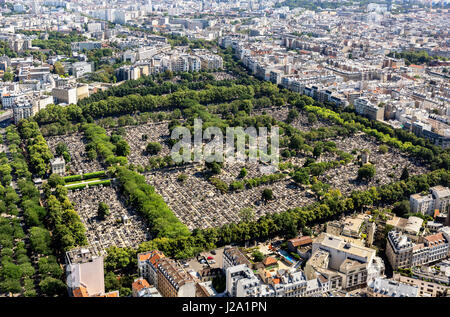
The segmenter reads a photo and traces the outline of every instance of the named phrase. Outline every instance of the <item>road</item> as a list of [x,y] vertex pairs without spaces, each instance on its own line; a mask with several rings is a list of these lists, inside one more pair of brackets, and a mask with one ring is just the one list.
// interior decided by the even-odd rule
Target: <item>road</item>
[[[0,114],[0,128],[4,128],[12,123],[13,123],[12,117],[13,119],[13,113],[11,109],[7,109],[9,110],[5,110],[5,112]],[[4,110],[0,110],[1,111],[3,111]]]

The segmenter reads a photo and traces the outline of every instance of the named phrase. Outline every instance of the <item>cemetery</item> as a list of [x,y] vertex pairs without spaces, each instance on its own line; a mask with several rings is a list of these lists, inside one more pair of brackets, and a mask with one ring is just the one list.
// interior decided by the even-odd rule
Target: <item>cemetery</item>
[[47,144],[55,156],[55,150],[57,145],[61,142],[65,143],[67,145],[68,151],[71,157],[71,161],[67,164],[70,168],[70,170],[73,174],[77,174],[88,173],[98,171],[104,169],[101,165],[96,159],[92,160],[88,157],[85,148],[86,143],[84,142],[84,138],[82,133],[75,133],[63,135],[46,137]]
[[[166,169],[150,172],[147,176],[148,183],[153,185],[179,219],[191,229],[198,228],[217,227],[227,223],[240,222],[239,212],[244,208],[253,208],[256,219],[268,213],[277,213],[291,208],[304,206],[314,201],[314,197],[308,193],[299,189],[297,185],[290,179],[285,179],[266,186],[261,186],[230,193],[223,194],[205,179],[202,165],[185,168]],[[272,188],[274,200],[266,202],[262,200],[262,192],[264,188]],[[180,181],[178,177],[181,173],[187,175],[186,180]]]
[[[124,205],[123,200],[119,196],[118,192],[115,187],[109,186],[97,186],[91,187],[89,186],[85,188],[69,191],[69,198],[74,205],[81,220],[86,228],[86,234],[89,245],[93,247],[98,254],[102,254],[109,246],[128,247],[137,247],[141,242],[146,241],[150,238],[145,223],[138,214],[131,209]],[[98,207],[101,202],[105,203],[109,208],[109,214],[103,220],[98,214]]]

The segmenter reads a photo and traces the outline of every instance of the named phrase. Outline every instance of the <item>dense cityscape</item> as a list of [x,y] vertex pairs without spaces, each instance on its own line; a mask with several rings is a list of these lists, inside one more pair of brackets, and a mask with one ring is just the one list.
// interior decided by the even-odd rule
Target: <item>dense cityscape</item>
[[0,297],[229,297],[450,297],[450,5],[447,1],[391,0],[185,0],[0,0]]

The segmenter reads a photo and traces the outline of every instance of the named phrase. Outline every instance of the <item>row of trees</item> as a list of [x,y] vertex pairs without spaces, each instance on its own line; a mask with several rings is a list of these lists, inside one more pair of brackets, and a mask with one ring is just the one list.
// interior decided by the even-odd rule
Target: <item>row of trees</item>
[[[48,229],[51,233],[51,244],[42,249],[49,252],[53,249],[59,252],[64,252],[74,247],[81,245],[85,245],[87,241],[85,234],[85,228],[67,196],[68,190],[64,186],[64,180],[56,174],[52,174],[47,182],[42,185],[44,194],[46,214],[45,215],[42,208],[36,208],[35,212],[31,213],[35,222],[40,228],[41,235],[48,235],[42,231]],[[40,131],[37,123],[30,120],[22,120],[19,124],[18,130],[23,142],[28,144],[27,149],[30,156],[30,162],[31,168],[36,168],[32,157],[37,153],[51,153],[51,152]],[[34,148],[33,140],[40,140],[38,149]],[[39,197],[36,192],[34,199],[36,207],[39,201]],[[47,241],[45,238],[40,241]]]
[[249,189],[263,185],[271,184],[275,182],[285,178],[286,174],[281,173],[277,173],[275,174],[265,175],[248,179],[246,179],[242,181],[234,181],[229,185],[229,189],[233,191],[240,190],[247,188]]
[[[36,296],[38,291],[42,294],[50,296],[65,293],[65,285],[61,280],[63,273],[52,251],[50,234],[43,224],[48,213],[40,204],[40,194],[31,180],[31,172],[24,173],[22,169],[27,169],[27,165],[19,150],[20,137],[15,126],[8,126],[6,136],[11,155],[12,165],[15,171],[12,176],[17,180],[18,189],[21,194],[20,198],[13,189],[6,189],[4,198],[0,199],[0,206],[5,202],[9,205],[13,200],[23,210],[22,217],[23,221],[21,224],[19,218],[11,219],[9,226],[15,233],[10,236],[12,244],[4,241],[0,242],[2,246],[2,254],[7,255],[1,262],[6,264],[4,274],[0,273],[3,277],[2,291],[15,292],[21,292],[25,296]],[[32,264],[28,256],[29,252],[38,259]],[[28,236],[29,245],[24,243],[24,237]],[[14,214],[18,215],[16,205]],[[16,172],[15,167],[21,167]],[[17,240],[20,236],[22,240]]]
[[[6,217],[0,216],[0,293],[21,293],[26,296],[35,296],[36,292],[34,288],[34,283],[33,276],[35,272],[27,253],[25,241],[26,235],[24,228],[22,228],[20,218],[16,217]],[[19,216],[19,211],[18,206],[21,202],[21,198],[11,186],[11,181],[13,180],[12,169],[8,162],[7,155],[3,151],[0,155],[0,175],[1,179],[0,190],[0,214],[9,214],[15,216]],[[8,139],[15,139],[12,135],[13,131],[11,128],[7,130]]]
[[1,260],[0,269],[0,293],[21,293],[25,296],[35,296],[36,292],[34,288],[34,282],[32,278],[35,273],[35,270],[27,254],[26,246],[24,240],[26,236],[18,218],[12,218],[0,217],[0,239],[1,251],[0,256]]
[[193,79],[186,82],[178,83],[168,82],[163,80],[171,79],[174,75],[170,74],[169,78],[164,78],[167,73],[144,76],[136,80],[129,80],[120,85],[112,87],[107,90],[98,92],[90,96],[79,101],[78,105],[82,106],[105,99],[108,97],[122,97],[130,95],[146,95],[150,94],[155,95],[161,95],[175,92],[179,90],[199,90],[204,89],[208,86],[229,86],[234,83],[239,83],[239,80],[229,80],[217,81],[212,78],[210,74],[200,72],[200,73],[191,74],[187,73],[180,73],[180,78]]
[[162,197],[156,192],[153,186],[147,184],[145,177],[125,167],[117,167],[117,178],[120,184],[121,191],[128,198],[128,202],[146,219],[153,237],[162,237],[173,238],[190,235],[188,228],[176,217],[164,201]]
[[74,247],[87,245],[87,239],[85,233],[85,228],[68,197],[68,191],[66,187],[64,187],[64,181],[57,175],[53,175],[53,179],[57,181],[52,185],[48,182],[44,183],[43,188],[45,201],[45,205],[47,212],[46,222],[47,226],[52,233],[52,246],[60,255]]
[[86,151],[90,159],[96,159],[97,157],[104,161],[109,166],[118,164],[123,165],[129,164],[126,157],[130,152],[130,147],[120,134],[113,134],[108,136],[105,129],[93,123],[82,125],[82,129],[87,140]]
[[[190,89],[181,89],[179,85],[171,84],[179,88],[174,91],[170,89],[166,92],[168,95],[162,96],[157,93],[152,92],[146,95],[142,92],[138,92],[121,97],[115,96],[109,96],[98,101],[76,105],[70,105],[66,107],[51,105],[42,110],[35,116],[35,120],[40,126],[48,124],[52,124],[59,123],[55,130],[61,130],[61,132],[70,132],[77,128],[72,123],[87,122],[92,122],[92,118],[96,118],[149,111],[154,111],[158,109],[184,109],[192,106],[192,101],[205,105],[216,104],[224,101],[227,102],[239,99],[251,99],[255,97],[255,104],[257,107],[264,106],[266,102],[270,105],[274,102],[280,105],[284,103],[283,94],[279,91],[277,87],[269,83],[261,82],[256,82],[249,85],[238,85],[231,83],[228,85],[220,85],[221,82],[212,82],[216,85],[204,85],[204,82],[198,89],[205,88],[202,90]],[[243,105],[242,104],[241,109],[246,110],[248,114],[254,105],[248,103]],[[267,101],[261,104],[262,99]],[[161,85],[156,88],[160,89]]]
[[386,56],[392,57],[401,58],[405,59],[405,64],[408,66],[412,64],[425,64],[423,63],[429,64],[434,60],[440,59],[441,60],[446,60],[446,58],[440,57],[435,57],[431,56],[425,51],[405,51],[403,52],[391,52]]
[[33,173],[41,177],[45,175],[48,169],[50,160],[53,158],[53,154],[48,147],[46,142],[40,131],[37,123],[33,121],[29,120],[21,120],[18,126],[18,130],[24,145],[25,145],[28,156],[28,159],[32,173]]
[[22,178],[31,179],[31,174],[28,170],[28,166],[20,147],[21,141],[20,137],[15,126],[10,125],[6,129],[6,138],[8,145],[10,155],[10,159],[9,163],[12,168],[14,176],[19,179]]
[[64,295],[67,290],[63,281],[63,271],[57,261],[54,251],[54,244],[51,234],[46,228],[47,220],[49,216],[46,209],[40,205],[40,193],[30,180],[20,180],[18,183],[20,191],[22,195],[22,201],[21,205],[23,212],[24,220],[29,233],[29,239],[32,252],[38,257],[37,264],[37,270],[38,276],[36,276],[41,294],[49,296],[60,295]]

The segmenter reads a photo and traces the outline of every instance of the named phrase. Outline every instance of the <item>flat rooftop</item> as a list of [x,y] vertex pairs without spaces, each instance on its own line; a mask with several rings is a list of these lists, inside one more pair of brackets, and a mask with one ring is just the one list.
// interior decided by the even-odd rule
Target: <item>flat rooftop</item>
[[357,245],[350,242],[345,241],[344,237],[336,236],[326,233],[322,233],[316,240],[314,243],[319,244],[324,247],[327,248],[338,250],[345,253],[354,255],[358,257],[368,259],[374,256],[376,251],[372,249]]

